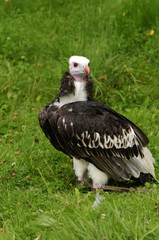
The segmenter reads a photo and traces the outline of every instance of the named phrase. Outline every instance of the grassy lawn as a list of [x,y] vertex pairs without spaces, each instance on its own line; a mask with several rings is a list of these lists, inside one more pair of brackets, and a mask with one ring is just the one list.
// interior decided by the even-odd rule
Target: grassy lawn
[[94,240],[159,240],[159,184],[146,184],[145,188],[150,190],[143,193],[137,191],[131,194],[123,193],[102,193],[105,199],[95,211],[91,207],[95,199],[94,193],[90,190],[76,185],[76,178],[73,171],[71,159],[54,149],[41,131],[38,121],[38,113],[41,107],[54,100],[59,89],[61,76],[68,68],[68,58],[73,55],[83,55],[91,60],[91,72],[94,82],[94,96],[96,100],[104,103],[125,116],[141,128],[147,135],[150,141],[149,147],[156,161],[156,176],[159,180],[159,49],[159,0],[101,0],[97,1],[71,0],[40,0],[32,1],[10,0],[6,1],[2,0],[0,4],[0,152],[0,240],[63,240],[67,239],[74,240],[83,240],[87,239]]

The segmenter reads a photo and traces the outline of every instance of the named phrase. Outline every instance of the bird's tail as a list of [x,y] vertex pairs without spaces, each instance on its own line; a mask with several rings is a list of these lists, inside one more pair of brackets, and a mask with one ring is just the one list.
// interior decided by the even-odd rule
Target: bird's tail
[[149,151],[147,147],[144,147],[143,150],[144,157],[143,158],[139,157],[134,157],[130,159],[131,163],[137,167],[139,171],[145,173],[149,173],[154,177],[155,177],[154,166],[155,160],[152,155],[150,151]]
[[155,171],[154,166],[155,160],[152,155],[148,148],[146,146],[144,149],[143,147],[143,152],[145,157],[144,158],[145,164],[148,171],[148,173],[149,173],[153,176],[155,177],[155,174],[154,169]]

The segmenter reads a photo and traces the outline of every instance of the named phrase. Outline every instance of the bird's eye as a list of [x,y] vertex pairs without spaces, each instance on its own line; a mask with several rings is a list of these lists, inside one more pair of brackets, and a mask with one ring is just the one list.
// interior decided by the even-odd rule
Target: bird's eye
[[74,63],[74,67],[77,67],[79,65],[76,63]]

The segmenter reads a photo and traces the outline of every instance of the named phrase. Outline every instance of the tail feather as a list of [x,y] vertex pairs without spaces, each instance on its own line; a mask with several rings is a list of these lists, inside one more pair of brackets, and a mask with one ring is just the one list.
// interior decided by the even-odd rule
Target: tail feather
[[144,160],[147,166],[148,173],[149,173],[153,176],[155,177],[154,166],[153,164],[155,163],[155,159],[153,157],[151,153],[148,149],[149,148],[144,147],[146,148],[143,148],[143,152],[145,157],[144,156]]
[[[145,148],[144,146],[143,151],[144,156],[143,158],[139,157],[134,157],[130,159],[130,162],[136,166],[140,171],[140,172],[145,173],[149,173],[154,177],[155,177],[154,168],[155,159],[153,158],[151,153],[146,146]],[[135,177],[134,174],[133,176]]]

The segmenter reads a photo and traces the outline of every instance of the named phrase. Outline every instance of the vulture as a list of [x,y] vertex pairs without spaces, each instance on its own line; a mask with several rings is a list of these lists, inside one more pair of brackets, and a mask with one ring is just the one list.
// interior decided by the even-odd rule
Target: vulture
[[58,93],[56,99],[41,109],[39,115],[39,120],[40,126],[48,139],[55,148],[69,156],[73,159],[73,167],[79,182],[83,181],[84,176],[87,172],[89,178],[92,179],[92,184],[94,189],[101,188],[107,183],[109,178],[112,178],[117,181],[128,180],[132,178],[139,178],[141,174],[149,174],[155,177],[154,168],[155,161],[147,147],[149,141],[146,135],[133,123],[125,117],[103,104],[92,99],[93,89],[93,83],[90,74],[89,59],[82,56],[72,56],[69,60],[69,71],[64,73],[61,81],[61,85]]

